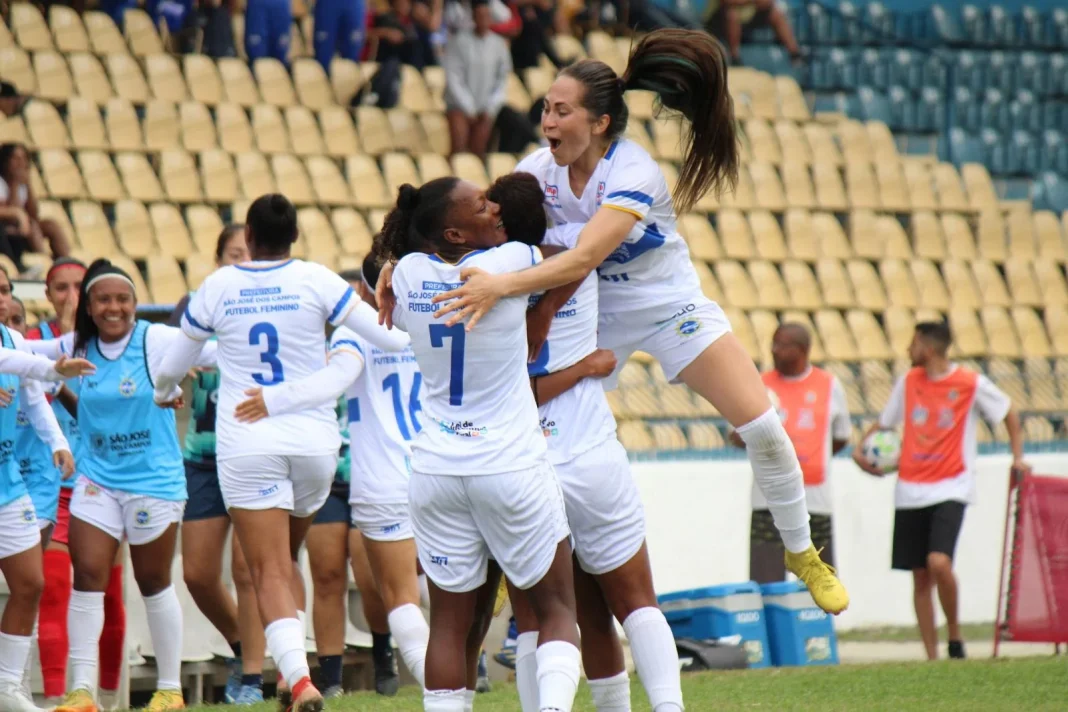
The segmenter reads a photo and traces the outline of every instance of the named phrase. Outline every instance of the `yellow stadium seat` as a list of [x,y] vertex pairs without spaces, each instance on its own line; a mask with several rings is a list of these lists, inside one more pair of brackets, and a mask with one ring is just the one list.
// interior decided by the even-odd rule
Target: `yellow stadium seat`
[[[422,75],[416,68],[408,64],[404,64],[401,71],[400,106],[415,114],[436,110],[434,99]],[[525,96],[525,91],[516,76],[510,72],[508,90],[509,104],[517,100],[513,84],[519,84],[518,90]],[[529,97],[526,97],[526,104],[521,106],[515,105],[516,110],[525,112],[529,107]]]
[[612,37],[602,31],[591,31],[586,38],[586,45],[590,56],[607,64],[618,74],[622,75],[626,65],[626,56],[621,55],[617,46]]
[[451,151],[451,143],[447,121],[443,113],[435,111],[418,114],[418,120],[427,139],[427,145],[430,151],[444,157],[449,155]]
[[906,308],[890,306],[884,313],[883,319],[890,350],[893,355],[900,355],[906,352],[912,340],[914,333],[915,321],[912,310]]
[[140,201],[132,200],[120,200],[115,206],[115,233],[121,250],[127,255],[135,259],[143,259],[154,252],[156,245],[153,226],[148,211]]
[[175,304],[183,298],[189,291],[184,277],[175,258],[168,255],[152,255],[147,260],[147,276],[154,303],[160,304]]
[[917,257],[940,261],[946,257],[946,245],[941,223],[933,212],[923,211],[917,211],[912,214],[910,225],[915,251]]
[[326,154],[337,157],[343,157],[361,152],[358,136],[350,113],[342,107],[327,107],[320,112],[319,118],[325,143]]
[[908,189],[905,176],[900,163],[879,161],[874,164],[878,187],[879,201],[884,209],[895,212],[908,212],[911,208]]
[[876,222],[876,228],[880,239],[885,245],[884,253],[886,257],[902,259],[912,259],[913,253],[908,236],[897,218],[889,215],[880,215]]
[[9,46],[0,48],[0,75],[17,87],[21,94],[31,96],[36,92],[36,79],[29,55],[21,47]]
[[688,446],[685,435],[679,425],[675,424],[661,423],[651,425],[651,433],[656,444],[656,449],[664,451],[679,450],[685,450]]
[[922,259],[911,260],[910,268],[918,293],[918,303],[928,308],[945,311],[950,307],[949,293],[938,269],[931,261]]
[[712,423],[699,422],[695,422],[686,426],[687,435],[691,448],[698,450],[715,450],[724,448],[726,445],[724,440],[718,429]]
[[151,86],[152,95],[158,100],[170,102],[177,104],[187,100],[188,95],[178,62],[174,57],[164,54],[150,56],[145,58],[145,65],[148,81]]
[[125,150],[133,151],[143,150],[144,146],[140,124],[135,110],[127,99],[115,98],[108,102],[105,111],[105,121],[111,149],[120,151]]
[[789,293],[777,270],[771,263],[763,260],[753,260],[748,263],[750,278],[757,291],[759,305],[764,308],[774,310],[780,310],[789,308],[793,306]]
[[90,201],[76,200],[70,204],[71,220],[78,237],[78,241],[82,248],[91,255],[98,256],[105,255],[109,257],[117,252],[114,236],[109,223],[99,203]]
[[815,310],[824,307],[818,284],[809,265],[798,261],[785,261],[782,266],[783,277],[790,294],[790,300],[794,306],[800,309]]
[[459,154],[454,154],[451,159],[452,169],[456,176],[474,184],[480,188],[485,189],[489,187],[489,179],[486,173],[484,163],[476,156],[469,153],[463,153]]
[[893,354],[882,330],[871,311],[859,309],[855,309],[847,311],[846,320],[857,348],[857,356],[861,359],[873,359],[882,360],[891,358]]
[[671,116],[651,121],[653,141],[658,155],[664,159],[680,163],[683,157],[682,150],[682,132],[681,119]]
[[833,258],[822,258],[817,263],[817,278],[823,293],[823,299],[827,306],[833,308],[849,308],[855,305],[856,301],[854,297],[852,285],[840,261]]
[[950,303],[955,306],[974,310],[980,306],[981,300],[974,275],[970,269],[968,263],[956,258],[950,258],[943,263],[943,273],[950,297]]
[[198,253],[194,253],[185,260],[187,285],[190,290],[195,290],[199,288],[205,278],[213,272],[216,267],[213,255]]
[[[1054,354],[1059,357],[1068,357],[1068,307],[1061,305],[1055,305],[1044,310],[1044,319],[1053,349]],[[1062,388],[1062,394],[1066,394],[1066,400],[1068,400],[1068,395]]]
[[10,117],[5,117],[0,114],[0,142],[20,143],[30,145],[31,143],[25,124],[21,115],[17,115]]
[[723,252],[716,233],[704,215],[693,213],[689,213],[680,216],[677,227],[678,231],[685,239],[689,247],[691,255],[696,259],[712,261],[723,257]]
[[1065,277],[1058,264],[1045,260],[1039,260],[1034,263],[1034,268],[1038,286],[1041,296],[1041,303],[1047,305],[1059,305],[1068,304],[1068,287],[1065,282]]
[[106,56],[106,64],[111,82],[117,95],[130,101],[135,104],[145,104],[149,97],[148,86],[138,62],[133,56],[125,54],[114,54]]
[[[522,78],[530,96],[537,98],[542,97],[546,94],[555,78],[554,72],[541,66],[524,69]],[[440,88],[444,91],[444,77]]]
[[910,269],[901,259],[888,259],[880,260],[879,267],[880,275],[886,287],[888,304],[912,308],[916,308],[920,303],[917,290]]
[[870,262],[863,260],[850,260],[846,266],[855,296],[857,306],[875,311],[883,311],[888,304],[886,296],[881,280]]
[[863,124],[855,120],[848,120],[840,123],[835,126],[843,152],[850,162],[871,163],[873,159],[868,133]]
[[650,418],[660,416],[662,408],[654,388],[649,386],[639,386],[625,389],[621,392],[624,407],[629,413],[642,418]]
[[785,210],[787,204],[782,183],[776,170],[772,165],[758,162],[754,162],[749,165],[750,174],[753,181],[755,202],[756,206],[769,210],[779,212]]
[[10,5],[10,15],[9,20],[16,39],[20,46],[28,50],[49,50],[53,48],[52,37],[47,24],[39,9],[33,4],[21,2],[15,2]]
[[47,196],[49,193],[37,165],[31,161],[30,168],[30,184],[32,193],[36,196]]
[[743,347],[753,360],[760,360],[762,356],[750,321],[743,309],[725,306],[724,311],[732,327],[732,331]]
[[[294,105],[296,101],[296,95],[286,67],[279,60],[270,57],[256,59],[253,66],[255,78],[263,101],[270,105],[282,108]],[[232,75],[227,75],[232,69],[223,69],[224,84],[229,76],[239,79],[236,72]]]
[[197,152],[217,148],[217,137],[214,122],[210,113],[205,105],[195,101],[185,101],[179,107],[179,121],[183,147],[188,151]]
[[775,122],[774,128],[782,153],[782,162],[788,162],[810,164],[813,160],[806,137],[795,122],[787,120],[780,120]]
[[[629,115],[632,120],[644,122],[654,118],[655,93],[643,90],[630,90],[625,93],[624,98],[629,111]],[[534,96],[535,100],[540,97]]]
[[293,81],[300,104],[313,111],[318,111],[334,104],[334,95],[327,76],[323,68],[316,60],[308,58],[299,58],[292,63]]
[[815,313],[815,325],[823,344],[827,357],[835,360],[846,361],[856,361],[858,356],[856,345],[850,332],[840,312],[835,310],[821,310]]
[[828,163],[835,165],[842,165],[843,161],[841,153],[831,133],[826,126],[815,122],[803,124],[802,129],[808,144],[809,152],[813,162]]
[[358,154],[347,157],[346,162],[346,173],[351,191],[355,199],[355,205],[360,208],[384,208],[392,206],[396,192],[387,192],[386,183],[373,159],[365,154]]
[[949,313],[949,319],[954,335],[954,345],[952,354],[962,357],[972,357],[983,356],[988,352],[985,335],[974,310],[970,308],[959,306],[955,302]]
[[808,211],[799,209],[788,209],[784,217],[785,231],[788,248],[790,253],[794,258],[814,263],[820,256],[819,242],[814,233],[811,216]]
[[1039,307],[1044,304],[1040,283],[1029,259],[1025,257],[1010,257],[1005,264],[1005,275],[1012,303],[1018,305]]
[[513,172],[517,164],[516,158],[512,154],[502,153],[490,153],[487,157],[487,168],[489,177],[491,181],[495,180],[501,176]]
[[980,313],[981,320],[987,339],[990,355],[1008,358],[1020,358],[1020,340],[1014,326],[1005,309],[999,306],[984,306]]
[[156,54],[160,54],[165,51],[153,21],[147,13],[139,9],[127,9],[124,16],[125,36],[129,44],[131,52],[138,57],[145,57]]
[[404,153],[389,153],[382,156],[382,171],[390,195],[396,195],[402,184],[421,185],[420,177],[414,163],[409,155]]
[[[733,208],[739,210],[747,210],[753,208],[756,200],[753,186],[748,167],[744,164],[739,167],[737,185],[733,191],[726,190],[720,195],[711,197],[717,197],[721,206],[725,208]],[[705,210],[704,201],[698,201],[698,209]]]
[[1032,259],[1036,256],[1036,245],[1031,213],[1029,209],[1016,209],[1007,214],[1008,244],[1008,254],[1011,258]]
[[708,263],[701,261],[695,261],[693,265],[698,277],[702,292],[706,297],[722,306],[728,303],[722,292],[716,279]]
[[352,205],[352,195],[337,165],[329,159],[323,156],[311,156],[306,159],[307,168],[318,203],[334,206]]
[[651,156],[655,159],[658,155],[655,145],[641,122],[630,121],[627,126],[624,137],[635,142]]
[[900,160],[896,144],[892,134],[885,123],[878,121],[868,121],[865,127],[868,134],[869,141],[872,151],[872,163],[895,162]]
[[132,198],[146,202],[162,200],[164,196],[162,187],[155,173],[144,154],[127,152],[116,155],[116,162],[128,195]]
[[1027,358],[1048,358],[1054,354],[1045,330],[1035,310],[1030,308],[1017,306],[1012,308],[1011,317],[1020,341],[1020,353]]
[[70,146],[70,140],[67,134],[67,130],[55,106],[49,102],[33,99],[25,105],[23,112],[32,144],[40,148],[66,148]]
[[1005,222],[1000,212],[994,209],[981,211],[978,218],[978,226],[976,234],[979,254],[982,258],[998,263],[1003,263],[1008,256],[1005,237]]
[[816,198],[809,167],[801,163],[792,162],[782,164],[782,181],[785,192],[786,204],[792,208],[803,208],[810,209],[816,207]]
[[192,98],[196,101],[209,106],[214,106],[224,101],[224,90],[222,81],[213,60],[203,55],[187,54],[183,56],[184,72]]
[[166,101],[153,100],[148,103],[145,109],[144,131],[145,145],[150,151],[158,152],[175,148],[179,144],[180,127],[177,109],[175,105]]
[[62,54],[54,51],[43,50],[35,53],[33,63],[37,81],[37,88],[35,93],[37,97],[58,103],[64,103],[73,93],[73,82]]
[[294,151],[297,155],[306,156],[321,155],[326,152],[324,142],[314,115],[308,108],[301,106],[291,106],[285,110],[285,116],[289,137]]
[[418,172],[423,183],[439,178],[453,175],[454,172],[447,159],[440,155],[435,153],[423,153],[416,156]]
[[[390,125],[385,113],[377,107],[359,106],[356,111],[357,123],[362,145],[365,152],[370,155],[377,156],[394,150],[394,140]],[[405,136],[404,146],[411,146],[408,142]]]
[[954,213],[946,213],[941,216],[942,227],[946,238],[947,253],[955,259],[969,260],[975,259],[977,255],[975,243],[969,224],[962,215]]
[[308,205],[316,202],[316,196],[313,190],[311,182],[300,159],[292,155],[284,154],[277,154],[271,157],[271,163],[276,183],[280,192],[288,197],[297,205]]
[[98,151],[81,151],[78,156],[78,162],[90,197],[105,203],[115,202],[125,197],[126,193],[110,156],[106,153]]
[[1028,442],[1042,443],[1059,440],[1059,436],[1055,430],[1051,421],[1043,417],[1036,416],[1032,416],[1024,419],[1023,424],[1024,436]]
[[758,294],[756,289],[744,267],[735,260],[719,260],[714,266],[716,275],[722,288],[727,303],[743,309],[752,309],[760,306]]
[[855,209],[877,209],[881,207],[878,188],[871,164],[847,161],[845,168],[846,186],[850,204]]
[[171,201],[179,203],[187,203],[198,202],[203,199],[196,163],[192,155],[181,150],[176,149],[162,152],[160,159],[160,175],[167,198]]
[[68,58],[77,94],[93,101],[98,105],[106,105],[114,94],[109,80],[97,58],[87,53],[72,53]]
[[981,210],[996,209],[999,201],[990,176],[985,166],[977,163],[965,163],[961,168],[961,174],[968,197],[969,203],[973,208]]
[[[84,22],[85,30],[92,45],[91,51],[98,55],[105,55],[118,52],[127,52],[128,48],[121,34],[109,15],[99,11],[90,11],[83,14],[81,18]],[[90,51],[70,49],[60,46],[61,50],[66,52],[81,51]],[[57,8],[64,7],[59,5],[52,5],[52,12]]]
[[629,452],[643,452],[656,449],[657,446],[651,434],[642,421],[638,420],[629,420],[619,423],[618,433],[620,441]]
[[222,58],[217,61],[217,66],[222,84],[225,100],[246,108],[255,106],[260,103],[260,98],[255,81],[246,63],[236,58]]
[[811,118],[808,106],[800,87],[794,78],[787,75],[776,75],[774,79],[780,105],[780,113],[783,118],[793,121],[806,122]]
[[754,210],[748,214],[751,233],[754,239],[757,254],[762,258],[776,262],[781,262],[787,258],[788,254],[784,238],[778,222],[771,212],[760,210]]
[[827,361],[821,366],[835,376],[845,391],[847,398],[848,409],[850,413],[862,413],[867,410],[855,375],[847,364],[836,361]]
[[783,158],[778,139],[775,132],[766,120],[762,119],[750,118],[745,123],[745,136],[748,141],[752,155],[754,160],[777,164],[782,163]]
[[[518,75],[513,72],[508,72],[506,83],[506,105],[518,112],[525,114],[531,108],[532,100]],[[407,97],[402,94],[402,105],[412,111],[419,112],[433,109],[433,100],[428,90],[422,84],[422,88],[411,97]]]
[[1003,357],[988,358],[985,371],[998,387],[1007,394],[1016,408],[1026,409],[1030,407],[1029,399],[1024,384],[1023,375],[1015,364]]
[[98,107],[90,101],[82,97],[70,97],[67,107],[67,122],[74,147],[82,149],[105,149],[109,147],[105,129]]
[[918,160],[907,160],[903,165],[903,172],[905,187],[907,194],[907,202],[914,211],[925,210],[932,211],[938,209],[938,203],[932,178],[929,167],[926,163]]
[[199,252],[213,260],[218,238],[222,231],[224,226],[217,210],[206,205],[190,205],[185,208],[185,218],[190,230],[193,242]]
[[[1048,340],[1046,339],[1044,327],[1031,310],[1023,310],[1030,312],[1030,316],[1035,319],[1033,327],[1040,331],[1045,342],[1046,355],[1041,357],[1035,356],[1028,356],[1023,361],[1024,379],[1030,393],[1033,409],[1044,411],[1052,411],[1061,409],[1060,399],[1058,395],[1053,370],[1048,359],[1050,354]],[[1027,341],[1026,331],[1033,326],[1021,328],[1021,321],[1014,319],[1018,331],[1026,345]]]
[[223,103],[216,106],[216,126],[221,147],[228,152],[233,154],[247,152],[253,149],[253,132],[245,110],[235,103]]
[[[414,153],[429,151],[430,148],[421,126],[413,114],[404,108],[394,108],[386,112],[389,127],[393,137],[393,145]],[[398,141],[398,137],[403,137],[403,141]]]
[[240,223],[244,223],[247,217],[247,213],[252,201],[243,199],[244,200],[235,201],[231,206],[231,217],[234,222]]
[[430,66],[423,69],[423,77],[428,91],[431,97],[431,105],[434,112],[443,112],[445,109],[444,94],[446,81],[445,72],[443,68],[439,66]]
[[[767,362],[774,334],[780,324],[779,320],[774,313],[763,309],[754,309],[749,312],[749,320],[755,340],[758,356],[756,360],[763,364]],[[788,312],[784,312],[784,317]]]
[[331,216],[331,221],[340,242],[342,251],[347,254],[362,256],[368,253],[372,246],[372,235],[363,216],[358,212],[350,208],[339,208],[332,211]]
[[1068,252],[1066,252],[1065,242],[1062,237],[1060,225],[1054,213],[1050,211],[1037,211],[1032,215],[1034,231],[1038,244],[1038,251],[1041,261],[1051,261],[1062,264],[1068,261]]
[[230,203],[238,198],[238,181],[233,161],[229,153],[223,150],[213,149],[200,153],[200,164],[201,180],[204,193],[210,200],[222,203]]
[[189,232],[180,212],[176,206],[170,203],[154,203],[149,208],[149,214],[159,250],[162,254],[179,259],[186,259],[196,251],[192,242]]
[[256,148],[261,152],[266,154],[287,153],[291,151],[289,134],[278,108],[267,104],[259,104],[252,108],[252,134],[255,138]]
[[[698,200],[694,207],[701,212],[712,213],[718,211],[720,207],[720,195],[714,190],[708,190]],[[674,165],[665,161],[661,161],[662,171],[664,166],[669,166],[671,170],[664,170],[665,181],[669,189],[673,194],[677,183],[677,172]],[[739,184],[743,194],[750,189],[747,172],[743,173],[740,167],[739,178]],[[734,200],[736,196],[732,195],[730,199]]]
[[969,211],[971,208],[960,177],[954,165],[949,163],[938,163],[933,168],[932,172],[940,206],[943,210],[964,211]]
[[68,151],[60,149],[49,149],[38,152],[38,161],[49,196],[58,199],[70,199],[79,198],[85,195],[85,190],[82,177],[76,164]]
[[972,267],[976,282],[979,286],[984,305],[999,306],[1006,307],[1011,305],[1012,301],[999,271],[989,260],[978,260],[972,263]]
[[332,264],[336,259],[340,251],[331,223],[319,209],[314,207],[305,207],[298,210],[298,223],[301,234],[307,242],[309,254],[314,261],[319,261],[325,264]]
[[749,225],[742,212],[737,210],[725,209],[719,212],[717,216],[717,231],[721,238],[726,256],[732,259],[747,259],[755,257],[756,253]]
[[241,195],[247,200],[253,200],[264,194],[279,192],[272,172],[264,155],[256,152],[246,152],[236,155],[236,167],[241,189]]
[[59,201],[44,200],[38,200],[38,213],[40,219],[50,219],[57,223],[62,231],[66,235],[76,242],[76,235],[67,213],[63,206]]
[[847,210],[850,204],[848,200],[838,167],[833,164],[817,162],[813,166],[813,177],[816,200],[819,206],[824,209],[839,212]]
[[358,63],[338,57],[334,57],[331,62],[330,69],[328,73],[331,82],[331,86],[336,103],[344,107],[349,106],[352,99],[363,84],[365,80]]
[[857,256],[866,259],[877,259],[884,256],[886,247],[879,232],[877,215],[868,209],[855,209],[848,215],[848,221],[850,241]]

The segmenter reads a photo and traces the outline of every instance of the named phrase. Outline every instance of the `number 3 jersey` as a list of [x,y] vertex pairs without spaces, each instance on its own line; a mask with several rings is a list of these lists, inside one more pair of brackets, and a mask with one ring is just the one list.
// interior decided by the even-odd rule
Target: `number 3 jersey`
[[363,356],[364,366],[358,377],[345,393],[347,420],[351,458],[351,479],[350,502],[362,504],[383,504],[404,503],[408,502],[408,479],[410,471],[411,442],[422,429],[424,418],[421,402],[422,377],[411,345],[400,351],[385,351],[373,345],[346,327],[339,327],[331,336],[330,351],[346,348],[356,349]]
[[526,296],[502,299],[467,333],[463,323],[446,327],[446,318],[433,317],[439,306],[431,303],[432,297],[460,286],[460,271],[473,266],[494,274],[523,270],[540,261],[540,250],[520,243],[507,243],[496,248],[467,254],[455,265],[431,254],[409,254],[399,261],[393,275],[393,289],[398,299],[393,312],[393,323],[409,333],[422,376],[422,429],[412,443],[412,469],[418,473],[446,475],[481,475],[511,472],[532,468],[545,458],[546,447],[527,373]]
[[322,265],[292,259],[281,262],[255,262],[224,267],[209,275],[190,300],[180,325],[189,337],[204,340],[215,334],[218,344],[217,362],[220,373],[217,410],[216,447],[218,460],[249,455],[315,455],[336,454],[341,446],[334,401],[296,413],[270,416],[254,423],[239,423],[234,417],[235,406],[247,399],[246,390],[259,387],[267,388],[304,378],[325,366],[326,356],[323,347],[325,323],[340,324],[359,301],[349,284]]

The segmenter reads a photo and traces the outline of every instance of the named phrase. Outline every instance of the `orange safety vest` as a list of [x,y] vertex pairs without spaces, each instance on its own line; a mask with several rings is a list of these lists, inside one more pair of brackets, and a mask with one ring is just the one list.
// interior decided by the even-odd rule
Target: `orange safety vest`
[[762,376],[765,385],[778,396],[780,403],[780,413],[786,431],[796,450],[806,486],[816,486],[825,483],[830,441],[828,430],[831,424],[833,375],[817,367],[811,367],[809,373],[802,379],[791,379],[784,377],[776,370],[765,372]]
[[907,482],[920,483],[933,483],[957,477],[966,470],[963,447],[968,419],[977,391],[978,373],[958,366],[951,374],[937,381],[930,380],[922,367],[913,368],[905,376],[902,450],[899,465],[899,479]]

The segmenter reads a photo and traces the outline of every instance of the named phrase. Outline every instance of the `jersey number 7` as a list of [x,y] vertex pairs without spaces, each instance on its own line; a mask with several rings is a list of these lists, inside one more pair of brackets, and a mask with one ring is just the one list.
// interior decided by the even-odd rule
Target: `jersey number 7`
[[440,324],[434,324],[429,326],[431,346],[435,348],[444,347],[445,338],[451,338],[451,358],[450,391],[449,403],[453,406],[462,406],[463,393],[464,365],[465,331],[463,323],[450,326]]

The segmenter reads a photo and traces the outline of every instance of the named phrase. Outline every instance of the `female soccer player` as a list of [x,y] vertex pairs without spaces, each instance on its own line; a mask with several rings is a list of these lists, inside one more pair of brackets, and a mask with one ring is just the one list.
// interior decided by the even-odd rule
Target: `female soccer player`
[[[684,240],[675,230],[676,210],[687,211],[706,190],[734,184],[739,158],[732,103],[727,87],[727,65],[721,45],[703,31],[659,30],[645,36],[635,47],[622,78],[604,63],[587,59],[563,69],[546,96],[541,128],[550,144],[521,161],[516,170],[533,173],[543,185],[545,209],[553,223],[586,223],[575,246],[530,269],[508,274],[484,274],[470,267],[460,275],[464,285],[435,296],[435,303],[451,300],[437,312],[446,328],[465,320],[470,331],[500,298],[568,285],[543,297],[532,316],[533,352],[537,350],[555,311],[573,294],[577,282],[597,268],[600,281],[599,346],[615,351],[620,369],[638,348],[658,358],[669,381],[685,383],[720,411],[746,443],[749,459],[785,544],[787,567],[806,583],[817,605],[834,614],[848,607],[848,595],[831,568],[822,562],[812,546],[801,471],[797,456],[753,362],[732,332],[723,311],[703,295]],[[673,201],[657,164],[641,147],[623,137],[628,115],[623,93],[631,88],[655,91],[664,107],[681,113],[688,121],[686,151]]]
[[[232,574],[237,594],[237,604],[222,581],[223,551],[230,528],[230,520],[220,491],[215,455],[216,404],[219,386],[219,371],[211,369],[196,371],[192,380],[190,400],[192,411],[184,443],[184,465],[189,495],[181,527],[184,579],[194,602],[230,645],[235,656],[227,662],[230,672],[224,694],[226,702],[247,705],[262,702],[262,672],[265,642],[250,575],[236,536],[232,542]],[[227,225],[217,239],[215,258],[218,267],[245,262],[249,258],[242,224]],[[178,328],[191,295],[186,295],[176,306],[168,323]]]
[[[98,648],[104,621],[104,599],[114,560],[124,537],[129,542],[135,577],[144,601],[158,669],[157,689],[147,708],[153,712],[184,708],[181,687],[182,612],[170,575],[179,524],[186,499],[185,480],[173,411],[156,408],[151,388],[163,358],[181,332],[135,319],[136,295],[129,275],[106,260],[97,260],[89,267],[82,285],[73,332],[51,342],[33,342],[33,347],[83,355],[97,367],[94,375],[83,379],[78,401],[78,424],[83,435],[79,452],[79,475],[72,498],[69,544],[74,570],[74,585],[68,615],[72,684],[57,712],[97,712],[94,694],[97,684]],[[214,350],[197,365],[210,367],[214,362]]]
[[541,259],[537,248],[507,243],[497,207],[477,187],[452,177],[436,179],[419,188],[402,185],[395,208],[387,215],[378,248],[397,263],[393,276],[394,322],[409,333],[422,378],[421,419],[425,425],[412,442],[412,472],[409,485],[410,517],[421,565],[430,579],[431,631],[425,669],[424,709],[433,712],[461,712],[470,698],[468,665],[480,652],[479,598],[492,607],[499,579],[486,577],[489,557],[493,558],[517,589],[524,592],[537,616],[542,642],[537,651],[540,710],[571,710],[580,673],[570,546],[563,502],[546,449],[526,371],[526,297],[507,299],[473,331],[434,320],[432,298],[456,285],[462,268],[477,265],[493,274],[528,267]]
[[207,339],[215,334],[219,345],[220,382],[216,450],[220,487],[251,572],[269,651],[289,685],[294,712],[316,712],[322,709],[322,694],[311,684],[304,642],[305,628],[296,611],[304,587],[294,563],[313,517],[327,497],[336,467],[340,438],[334,411],[337,397],[297,413],[268,417],[256,422],[242,423],[234,413],[250,389],[262,387],[261,398],[268,398],[273,386],[310,375],[325,368],[324,324],[346,325],[387,347],[403,342],[403,335],[391,334],[377,325],[373,309],[355,299],[351,287],[326,267],[290,258],[290,248],[298,236],[295,207],[282,195],[263,195],[249,206],[245,234],[252,262],[224,267],[209,276],[190,301],[181,322],[184,335],[165,361],[156,380],[156,400],[163,405],[180,396],[179,384]]

